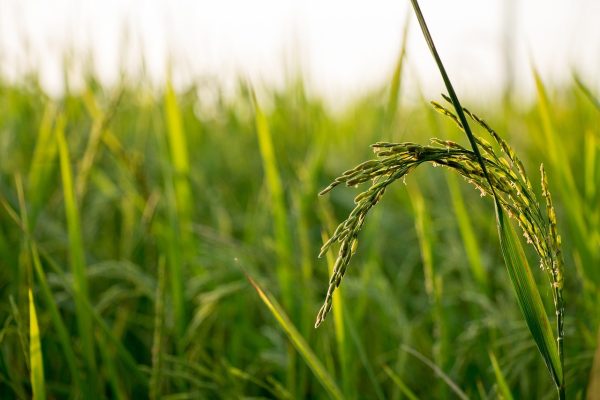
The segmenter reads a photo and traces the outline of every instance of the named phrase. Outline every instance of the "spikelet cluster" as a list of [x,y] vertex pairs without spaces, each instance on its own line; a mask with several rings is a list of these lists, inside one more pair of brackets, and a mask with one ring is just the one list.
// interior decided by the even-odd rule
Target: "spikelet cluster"
[[[492,191],[474,152],[452,141],[432,139],[430,145],[421,145],[413,143],[376,143],[371,146],[376,157],[362,163],[338,177],[319,194],[324,195],[340,184],[352,186],[370,182],[369,188],[354,198],[355,206],[344,222],[340,223],[333,235],[322,247],[319,257],[326,253],[335,242],[340,244],[337,257],[324,302],[318,313],[315,328],[322,323],[331,309],[333,293],[340,284],[358,244],[358,236],[368,213],[379,201],[390,184],[406,175],[423,163],[445,166],[462,176],[480,191],[482,197]],[[546,213],[542,212],[523,165],[510,146],[483,120],[464,108],[465,114],[483,128],[495,142],[501,151],[500,156],[491,144],[481,137],[475,137],[492,185],[497,193],[500,204],[510,217],[517,221],[527,242],[531,244],[540,258],[540,265],[547,274],[552,287],[555,304],[562,303],[563,263],[556,221],[556,215],[548,188],[547,178],[542,165],[541,170],[541,181],[542,194],[546,201]],[[432,101],[434,109],[454,121],[460,130],[464,129],[455,114],[440,104]]]

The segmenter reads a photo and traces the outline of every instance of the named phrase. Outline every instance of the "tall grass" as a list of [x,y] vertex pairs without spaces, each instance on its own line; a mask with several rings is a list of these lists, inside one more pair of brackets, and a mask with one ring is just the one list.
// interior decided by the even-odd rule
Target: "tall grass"
[[[381,87],[334,113],[297,78],[281,89],[263,88],[257,103],[244,82],[230,95],[213,82],[200,81],[185,90],[147,88],[145,81],[123,81],[113,88],[100,87],[90,74],[85,89],[50,100],[33,76],[17,83],[0,79],[0,308],[0,392],[3,398],[27,399],[40,392],[39,365],[43,365],[43,387],[48,398],[90,397],[105,398],[426,398],[461,394],[470,398],[552,398],[556,391],[515,297],[503,264],[490,204],[491,188],[472,149],[449,140],[459,118],[451,104],[435,108],[405,102],[402,81],[411,70],[401,66],[412,56],[406,51]],[[551,193],[565,261],[564,377],[567,397],[590,397],[597,389],[599,298],[596,288],[593,245],[598,239],[598,188],[600,184],[597,94],[580,79],[565,87],[546,87],[552,129],[544,134],[539,97],[530,104],[510,107],[511,130],[502,138],[513,144],[524,166],[546,165],[547,177],[544,193]],[[443,141],[426,145],[381,146],[367,169],[402,160],[421,164],[403,184],[392,185],[364,223],[353,257],[340,294],[333,297],[333,316],[318,330],[312,329],[312,319],[326,290],[323,283],[335,262],[334,252],[326,253],[332,263],[314,258],[316,250],[354,206],[352,190],[337,190],[319,200],[315,194],[345,168],[367,157],[370,143],[407,138],[424,144],[434,132],[439,132]],[[491,137],[493,153],[477,142],[502,206],[520,219],[511,201],[522,197],[499,190],[522,180],[501,143],[465,111],[475,137]],[[535,220],[532,230],[551,228],[540,184],[520,191],[532,205],[523,217]],[[570,164],[579,209],[562,185],[563,181],[546,148],[545,135],[554,135],[562,161]],[[434,158],[438,164],[460,161],[469,165],[463,172],[489,195],[484,198],[461,179],[448,180],[447,168],[428,168]],[[529,284],[540,288],[543,310],[553,310],[549,271],[532,268]],[[481,111],[474,98],[465,100],[487,116],[491,126],[503,126],[505,115],[499,102]],[[41,352],[31,352],[31,311],[34,304]],[[522,249],[533,267],[537,250],[553,249],[549,241]],[[555,137],[571,126],[573,144]],[[530,182],[541,182],[541,172],[529,167]],[[570,215],[584,215],[583,231]],[[248,281],[246,274],[261,284],[256,290]]]

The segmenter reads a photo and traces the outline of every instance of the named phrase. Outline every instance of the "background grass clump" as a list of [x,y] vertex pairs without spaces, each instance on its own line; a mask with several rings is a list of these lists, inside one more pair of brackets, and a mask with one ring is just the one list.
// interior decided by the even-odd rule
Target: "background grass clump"
[[[290,80],[283,90],[263,89],[257,97],[245,84],[226,96],[217,85],[202,82],[176,92],[168,82],[159,91],[129,80],[109,89],[91,78],[81,91],[67,91],[62,99],[50,99],[32,76],[20,82],[0,81],[0,392],[3,398],[26,398],[43,392],[50,398],[418,398],[498,398],[554,398],[555,388],[519,310],[500,254],[490,196],[483,197],[466,182],[438,168],[423,166],[406,177],[405,185],[391,185],[365,224],[343,286],[334,294],[330,328],[314,330],[313,325],[334,261],[331,251],[318,261],[319,250],[354,206],[355,190],[337,190],[320,199],[317,193],[343,171],[369,157],[371,142],[427,142],[432,136],[468,145],[453,123],[427,104],[390,101],[388,87],[379,88],[335,112],[305,88],[302,79]],[[532,182],[541,182],[537,166],[544,163],[556,211],[565,262],[564,297],[566,305],[564,374],[569,397],[599,395],[600,249],[600,111],[596,95],[579,79],[563,88],[547,88],[536,74],[537,98],[529,105],[497,103],[480,110],[476,101],[462,99],[465,106],[485,118],[518,153]],[[547,311],[553,310],[552,294],[543,271],[533,268]],[[533,266],[539,259],[528,245],[526,254]],[[530,189],[542,200],[540,186]]]

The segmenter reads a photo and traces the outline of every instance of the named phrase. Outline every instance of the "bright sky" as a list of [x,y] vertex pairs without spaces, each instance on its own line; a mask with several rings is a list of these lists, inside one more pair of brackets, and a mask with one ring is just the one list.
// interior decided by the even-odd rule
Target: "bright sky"
[[[175,60],[174,78],[181,83],[194,77],[206,77],[231,83],[240,74],[258,83],[282,84],[287,71],[301,69],[313,89],[333,100],[346,98],[388,80],[398,54],[406,12],[410,10],[408,0],[199,0],[195,1],[139,0],[0,0],[0,71],[12,78],[33,67],[41,71],[43,85],[52,93],[60,93],[63,83],[62,63],[68,51],[78,54],[93,53],[96,72],[106,84],[114,83],[122,66],[131,71],[139,69],[144,58],[148,72],[156,83],[165,77],[167,59]],[[592,88],[600,88],[600,1],[596,0],[515,0],[515,16],[511,29],[514,39],[514,68],[518,86],[527,90],[532,87],[531,66],[536,64],[547,82],[567,82],[574,70],[578,71]],[[503,85],[506,68],[503,60],[504,4],[509,0],[421,0],[421,5],[439,51],[461,95],[476,95],[498,91]],[[407,83],[423,86],[426,96],[436,96],[442,89],[442,83],[413,17],[409,38]]]

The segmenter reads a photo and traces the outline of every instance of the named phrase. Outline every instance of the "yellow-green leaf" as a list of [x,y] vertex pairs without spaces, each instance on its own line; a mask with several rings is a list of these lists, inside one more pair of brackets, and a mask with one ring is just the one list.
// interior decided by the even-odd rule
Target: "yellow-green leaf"
[[34,400],[43,399],[47,398],[46,397],[43,364],[43,359],[40,338],[40,334],[35,305],[31,289],[29,289],[29,302],[30,324],[30,336],[29,345],[30,349],[31,382]]
[[260,287],[258,283],[248,276],[249,281],[257,292],[260,298],[275,318],[293,344],[317,378],[333,399],[343,399],[342,393],[326,370],[303,337],[287,316],[275,299],[274,299]]

